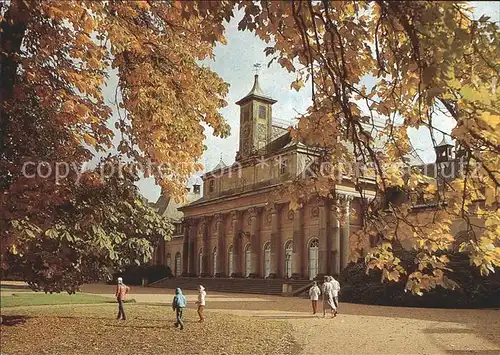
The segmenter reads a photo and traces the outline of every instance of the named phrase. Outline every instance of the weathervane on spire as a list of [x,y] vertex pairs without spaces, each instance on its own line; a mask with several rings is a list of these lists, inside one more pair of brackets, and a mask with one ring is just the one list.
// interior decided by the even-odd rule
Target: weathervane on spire
[[260,63],[256,63],[252,66],[254,66],[255,75],[258,75],[261,67],[261,64]]

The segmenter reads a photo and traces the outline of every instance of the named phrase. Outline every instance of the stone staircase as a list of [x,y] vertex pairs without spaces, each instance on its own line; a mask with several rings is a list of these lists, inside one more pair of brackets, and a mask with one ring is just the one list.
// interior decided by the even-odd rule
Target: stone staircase
[[188,290],[196,290],[199,284],[203,285],[208,290],[213,291],[235,293],[262,294],[269,295],[283,295],[283,282],[291,285],[293,291],[300,289],[309,284],[310,280],[295,280],[269,279],[252,279],[208,278],[186,277],[180,277],[178,278],[166,278],[155,282],[149,285],[149,287],[174,289],[178,287]]

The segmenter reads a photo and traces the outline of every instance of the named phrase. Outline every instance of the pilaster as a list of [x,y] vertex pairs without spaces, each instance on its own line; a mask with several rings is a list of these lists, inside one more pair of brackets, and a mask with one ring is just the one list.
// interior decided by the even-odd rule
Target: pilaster
[[304,244],[303,217],[303,210],[304,209],[300,208],[293,212],[293,241],[292,264],[292,278],[297,278],[299,279],[304,277],[303,272],[305,269],[305,265],[302,264],[302,259],[301,254],[304,248]]
[[231,220],[232,224],[233,248],[233,263],[232,261],[233,268],[233,272],[236,276],[241,274],[241,267],[240,269],[242,250],[241,239],[239,234],[241,227],[241,213],[238,211],[232,211],[230,215]]
[[340,210],[339,206],[341,201],[337,198],[332,205],[330,209],[331,217],[330,230],[331,262],[331,273],[334,275],[339,275],[341,268],[341,262],[340,258],[341,254],[340,241],[340,222],[339,224]]
[[342,216],[342,222],[340,227],[341,243],[340,241],[341,253],[341,268],[342,270],[346,267],[349,262],[350,250],[350,203],[352,200],[352,196],[344,195],[342,198],[341,210]]
[[279,217],[279,207],[275,204],[271,204],[267,209],[268,216],[271,218],[268,220],[271,224],[271,235],[270,239],[271,245],[271,258],[270,273],[269,278],[278,278],[278,273],[280,242]]
[[209,221],[207,217],[202,217],[200,220],[200,238],[199,238],[202,249],[202,271],[201,276],[209,275],[209,256],[211,252],[209,249],[208,230],[209,225]]
[[327,203],[324,199],[320,198],[317,206],[318,210],[319,226],[318,231],[319,247],[319,251],[318,255],[319,259],[319,266],[318,275],[326,275],[328,270],[328,242],[327,238],[328,216],[329,212],[328,208]]
[[[182,263],[182,272],[181,274],[185,275],[190,273],[189,267],[190,257],[190,237],[189,239],[190,233],[190,224],[188,219],[184,219],[182,223],[183,225],[183,240]],[[175,256],[174,254],[173,259],[174,261],[172,265],[175,269]]]
[[261,254],[260,231],[258,227],[259,223],[259,209],[254,207],[249,208],[250,220],[250,232],[251,254],[251,273],[253,274],[260,275],[260,266],[261,262],[260,257],[263,253],[263,251]]
[[224,238],[224,219],[222,214],[216,214],[215,217],[216,226],[217,246],[217,251],[216,268],[217,270],[214,276],[219,277],[224,276],[224,265],[225,265],[224,261],[226,258],[226,248]]

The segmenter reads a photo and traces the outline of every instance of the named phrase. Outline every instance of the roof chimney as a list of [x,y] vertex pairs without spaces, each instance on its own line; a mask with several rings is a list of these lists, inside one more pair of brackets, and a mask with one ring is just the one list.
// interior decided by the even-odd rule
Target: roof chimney
[[196,194],[200,194],[200,184],[193,184],[193,192]]

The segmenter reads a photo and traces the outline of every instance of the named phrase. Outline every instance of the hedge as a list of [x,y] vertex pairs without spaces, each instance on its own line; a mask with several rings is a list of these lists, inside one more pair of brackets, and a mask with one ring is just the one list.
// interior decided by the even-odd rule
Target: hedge
[[[340,299],[345,302],[378,305],[416,307],[441,308],[495,308],[500,307],[500,276],[498,272],[491,274],[487,277],[481,276],[478,268],[471,266],[468,257],[462,254],[447,254],[450,259],[449,265],[453,272],[444,272],[448,277],[458,283],[460,287],[454,290],[445,289],[439,286],[428,292],[424,291],[423,296],[413,295],[404,291],[407,278],[403,278],[400,282],[381,281],[381,270],[371,270],[367,276],[366,271],[366,265],[362,262],[348,265],[343,271],[339,278],[342,287]],[[416,269],[415,254],[407,251],[400,251],[396,253],[410,272]]]

